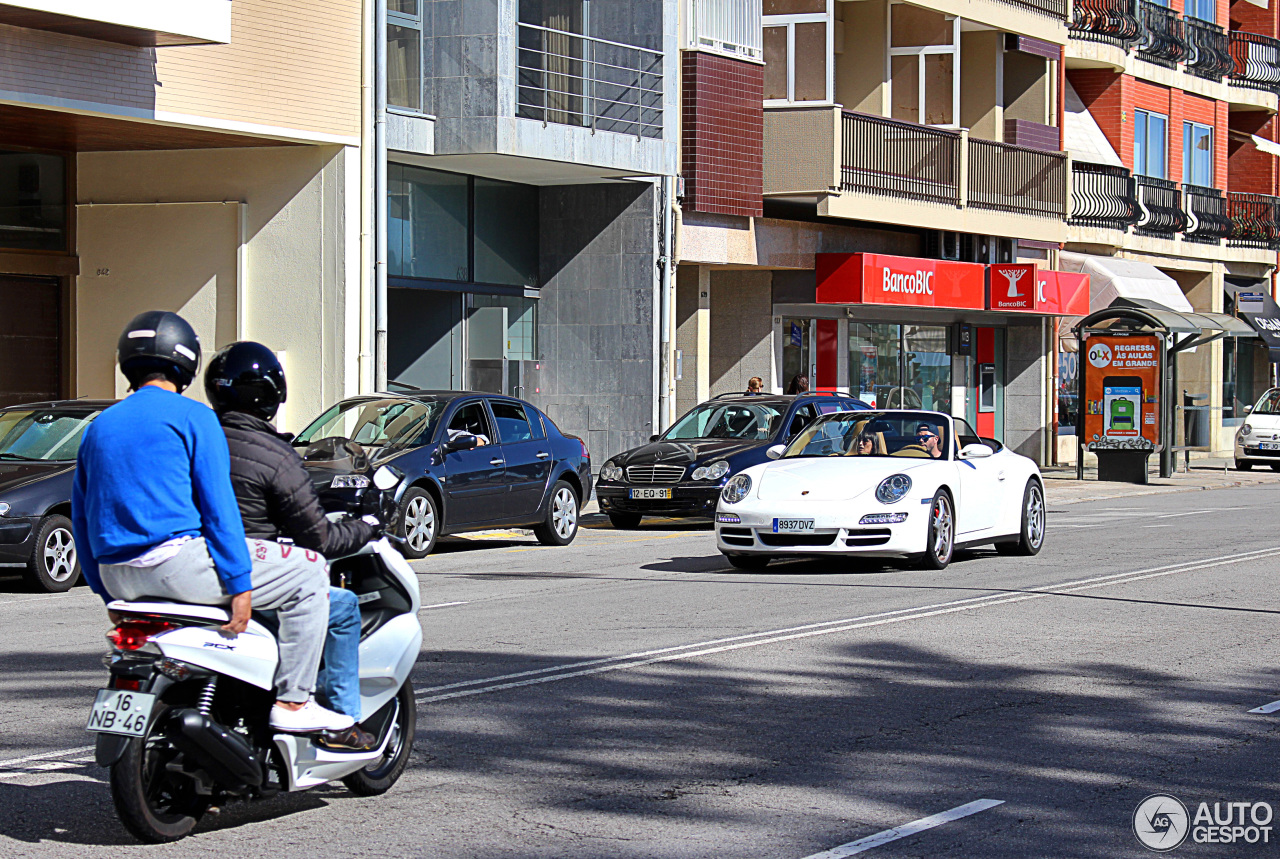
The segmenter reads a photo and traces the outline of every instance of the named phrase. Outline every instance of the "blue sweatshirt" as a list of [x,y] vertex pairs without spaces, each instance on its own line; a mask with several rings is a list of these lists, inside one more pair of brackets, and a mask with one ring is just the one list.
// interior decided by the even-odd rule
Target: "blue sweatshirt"
[[229,596],[251,589],[251,564],[240,514],[230,481],[230,465],[227,441],[214,412],[202,404],[154,386],[147,386],[102,412],[87,429],[79,450],[72,496],[72,528],[84,576],[93,591],[107,600],[111,598],[99,577],[99,565],[120,563],[134,559],[166,541],[183,536],[204,537],[218,575]]

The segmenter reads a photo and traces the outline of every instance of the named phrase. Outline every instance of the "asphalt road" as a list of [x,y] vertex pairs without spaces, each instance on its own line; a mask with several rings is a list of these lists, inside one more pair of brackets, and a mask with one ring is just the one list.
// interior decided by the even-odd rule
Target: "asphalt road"
[[[1280,715],[1246,712],[1280,698],[1275,642],[1280,611],[1280,486],[1163,495],[1051,507],[1047,548],[1033,560],[965,552],[943,573],[872,562],[798,561],[750,574],[731,569],[717,554],[707,526],[661,522],[630,533],[592,527],[567,549],[543,548],[524,536],[452,542],[421,564],[425,642],[414,678],[420,700],[416,756],[397,788],[381,798],[359,799],[338,786],[225,810],[177,845],[138,848],[118,824],[83,727],[94,692],[103,682],[105,613],[85,588],[52,597],[25,592],[16,579],[0,579],[0,856],[545,857],[549,859],[720,857],[801,859],[942,813],[895,840],[859,844],[868,856],[1103,857],[1148,855],[1131,830],[1134,810],[1147,795],[1169,792],[1195,813],[1199,802],[1269,802],[1280,818]],[[1184,843],[1175,855],[1242,857],[1280,853],[1279,818],[1267,844]]]

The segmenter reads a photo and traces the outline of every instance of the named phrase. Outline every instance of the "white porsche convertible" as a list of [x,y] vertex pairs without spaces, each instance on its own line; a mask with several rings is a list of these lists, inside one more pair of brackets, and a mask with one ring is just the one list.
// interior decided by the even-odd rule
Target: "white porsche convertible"
[[927,568],[945,569],[956,548],[993,543],[1001,553],[1034,555],[1042,548],[1047,524],[1041,475],[1034,461],[1010,451],[994,439],[980,438],[966,421],[937,412],[910,410],[842,412],[819,417],[787,445],[769,448],[770,462],[748,468],[731,478],[722,491],[715,519],[717,546],[736,568],[757,569],[782,556],[831,554],[919,558]]

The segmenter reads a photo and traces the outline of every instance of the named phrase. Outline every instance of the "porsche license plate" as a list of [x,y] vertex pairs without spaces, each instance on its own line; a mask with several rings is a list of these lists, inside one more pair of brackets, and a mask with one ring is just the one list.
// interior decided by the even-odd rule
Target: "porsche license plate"
[[120,690],[104,689],[99,691],[91,711],[86,731],[141,737],[145,734],[156,696],[152,694]]
[[814,531],[814,519],[787,519],[775,518],[773,521],[773,533],[806,533]]
[[672,498],[672,490],[669,488],[633,488],[629,490],[629,498],[635,500],[668,500]]
[[1274,442],[1263,442],[1258,444],[1261,450],[1280,450],[1280,443]]

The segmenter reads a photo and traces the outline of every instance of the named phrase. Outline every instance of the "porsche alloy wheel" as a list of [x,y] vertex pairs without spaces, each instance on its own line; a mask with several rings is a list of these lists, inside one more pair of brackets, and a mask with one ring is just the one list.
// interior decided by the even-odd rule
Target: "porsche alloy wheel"
[[954,550],[955,520],[951,496],[944,490],[939,490],[933,498],[930,507],[930,513],[927,536],[928,543],[923,558],[926,567],[939,570],[944,569],[950,562]]
[[1041,487],[1036,479],[1030,479],[1025,489],[1022,508],[1021,529],[1016,541],[996,544],[997,552],[1008,555],[1033,556],[1037,554],[1043,545],[1046,529],[1047,512]]

